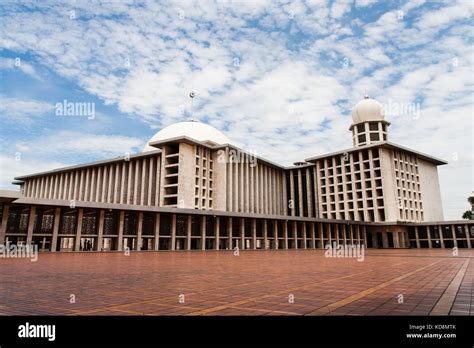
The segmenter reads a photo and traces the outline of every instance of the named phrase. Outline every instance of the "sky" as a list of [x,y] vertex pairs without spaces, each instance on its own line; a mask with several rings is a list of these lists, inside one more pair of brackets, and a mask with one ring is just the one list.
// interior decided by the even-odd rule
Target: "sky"
[[[438,167],[445,219],[459,219],[468,206],[467,198],[473,190],[474,117],[473,102],[473,22],[474,6],[472,1],[365,1],[234,1],[230,0],[161,2],[157,1],[67,1],[3,0],[0,5],[0,189],[12,189],[12,179],[16,176],[139,152],[153,135],[163,127],[192,117],[220,129],[237,145],[268,159],[286,165],[307,158],[351,147],[351,108],[367,94],[383,104],[387,120],[391,122],[388,141],[447,160],[450,164]],[[89,112],[69,114],[60,105],[87,105]],[[193,102],[188,95],[192,90],[195,94]]]

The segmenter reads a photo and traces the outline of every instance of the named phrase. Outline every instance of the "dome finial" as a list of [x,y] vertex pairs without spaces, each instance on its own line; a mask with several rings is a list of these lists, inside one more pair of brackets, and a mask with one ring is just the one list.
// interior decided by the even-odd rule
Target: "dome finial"
[[193,101],[195,97],[196,96],[194,91],[192,89],[190,93],[189,92],[189,96],[191,99],[191,113],[190,111],[191,117],[187,120],[190,122],[194,122],[198,121],[194,119],[194,108]]
[[368,94],[366,92],[364,95],[364,99],[369,99],[370,98]]

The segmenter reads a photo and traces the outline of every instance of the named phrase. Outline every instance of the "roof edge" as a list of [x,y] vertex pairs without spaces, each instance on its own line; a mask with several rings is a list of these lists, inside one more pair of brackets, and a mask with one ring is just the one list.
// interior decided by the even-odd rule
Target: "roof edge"
[[348,153],[371,148],[381,147],[385,147],[397,149],[409,152],[415,155],[420,158],[433,163],[437,165],[444,165],[449,163],[444,160],[416,151],[399,145],[394,143],[388,142],[378,142],[380,143],[371,144],[363,146],[350,148],[351,149],[342,150],[323,155],[311,157],[304,160],[310,162],[314,162],[320,159],[326,158],[345,153]]
[[67,171],[93,167],[98,166],[105,164],[113,163],[123,161],[127,158],[132,159],[144,157],[148,157],[153,155],[161,153],[161,150],[157,149],[156,151],[150,151],[142,153],[139,153],[128,156],[121,156],[114,158],[105,160],[101,160],[87,163],[83,164],[64,167],[59,167],[61,168],[54,169],[47,171],[34,173],[20,176],[14,177],[14,180],[20,181],[31,178],[41,176],[54,174],[61,173]]

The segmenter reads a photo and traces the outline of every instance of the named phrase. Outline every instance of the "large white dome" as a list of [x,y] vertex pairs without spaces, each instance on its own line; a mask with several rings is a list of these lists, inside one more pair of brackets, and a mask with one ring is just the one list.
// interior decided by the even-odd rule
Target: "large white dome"
[[186,121],[173,124],[164,128],[159,131],[152,137],[144,148],[142,152],[152,151],[158,148],[148,145],[151,143],[168,139],[184,136],[188,137],[201,142],[207,142],[213,144],[225,144],[229,143],[229,139],[219,130],[209,125],[195,121]]
[[383,106],[377,101],[366,96],[363,100],[356,104],[352,110],[352,114],[353,124],[370,121],[379,121],[384,120],[383,110]]

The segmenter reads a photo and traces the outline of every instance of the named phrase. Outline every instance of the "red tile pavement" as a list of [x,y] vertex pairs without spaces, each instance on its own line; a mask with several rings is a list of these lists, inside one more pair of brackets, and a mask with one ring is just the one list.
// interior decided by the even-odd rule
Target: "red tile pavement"
[[[449,314],[474,315],[474,251],[461,250],[459,256],[453,257],[450,250],[367,250],[363,263],[351,258],[326,258],[322,250],[241,251],[238,257],[231,251],[161,252],[137,252],[127,256],[122,253],[40,253],[37,263],[26,259],[0,259],[0,315],[309,315],[428,315],[467,259],[469,263]],[[75,296],[75,303],[70,303],[71,295]]]

